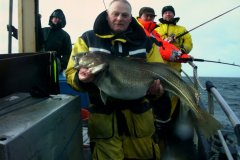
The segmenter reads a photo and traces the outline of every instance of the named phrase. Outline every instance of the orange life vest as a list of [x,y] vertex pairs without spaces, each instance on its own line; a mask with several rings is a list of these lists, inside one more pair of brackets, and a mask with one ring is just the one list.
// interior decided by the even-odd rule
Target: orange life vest
[[[160,52],[162,56],[162,58],[166,61],[170,61],[170,59],[172,55],[173,51],[180,52],[181,52],[179,48],[178,48],[174,45],[168,42],[163,40],[160,35],[156,30],[154,30],[157,26],[156,22],[150,21],[144,21],[140,18],[137,19],[142,26],[145,32],[148,37],[152,37],[156,39],[156,40],[162,44],[159,46]],[[190,57],[186,54],[182,53],[180,57],[180,59],[183,58],[188,58]],[[184,62],[182,61],[177,61],[180,62]]]

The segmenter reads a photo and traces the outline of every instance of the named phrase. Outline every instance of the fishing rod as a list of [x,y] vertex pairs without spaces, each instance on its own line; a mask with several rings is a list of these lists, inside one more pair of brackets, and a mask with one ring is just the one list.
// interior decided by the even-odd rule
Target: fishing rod
[[183,58],[179,59],[182,60],[186,62],[189,61],[194,61],[203,62],[207,62],[216,63],[229,65],[234,66],[240,67],[240,65],[238,65],[234,63],[230,63],[218,61],[208,60],[196,58]]
[[103,1],[103,3],[106,10],[107,10],[107,8],[104,0]]
[[239,5],[235,7],[217,16],[199,25],[190,30],[183,33],[175,37],[174,39],[177,39],[181,37],[194,30],[210,22],[210,21],[214,21],[213,20],[218,18],[226,14],[227,13],[232,11],[238,8],[239,6],[240,8],[240,5]]

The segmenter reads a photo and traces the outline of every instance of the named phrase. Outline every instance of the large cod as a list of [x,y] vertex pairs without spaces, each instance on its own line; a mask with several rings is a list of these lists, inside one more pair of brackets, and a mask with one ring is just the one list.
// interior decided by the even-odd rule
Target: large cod
[[155,79],[160,79],[161,83],[165,90],[170,92],[174,94],[181,99],[181,101],[185,103],[185,105],[189,106],[195,115],[196,119],[196,124],[199,128],[202,133],[205,137],[209,137],[214,134],[217,130],[221,128],[221,124],[213,117],[206,111],[201,109],[198,105],[198,93],[183,80],[174,69],[165,64],[159,63],[150,63],[139,61],[133,60],[129,58],[125,57],[118,57],[108,54],[100,52],[92,52],[87,53],[80,53],[72,57],[74,61],[74,66],[77,70],[81,67],[89,68],[96,77],[93,83],[100,89],[103,102],[105,101],[105,97],[108,95],[115,98],[126,100],[131,100],[140,98],[146,95],[147,91]]

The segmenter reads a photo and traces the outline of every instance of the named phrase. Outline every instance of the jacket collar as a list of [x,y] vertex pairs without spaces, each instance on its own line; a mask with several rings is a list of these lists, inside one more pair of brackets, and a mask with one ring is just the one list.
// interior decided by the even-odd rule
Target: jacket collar
[[140,18],[137,18],[137,19],[140,24],[141,25],[142,25],[144,29],[151,33],[154,29],[158,27],[159,26],[155,23],[157,22],[151,21],[145,21]]
[[115,40],[118,39],[123,39],[128,42],[137,44],[140,40],[142,42],[146,37],[144,30],[142,28],[138,23],[135,18],[132,18],[132,20],[130,24],[129,23],[129,27],[125,32],[116,35],[112,33],[107,21],[107,13],[108,12],[104,11],[98,15],[94,23],[94,25],[93,29],[96,35],[102,38],[111,38]]
[[159,19],[160,23],[165,24],[171,24],[176,25],[176,23],[181,19],[178,17],[174,18],[173,17],[172,21],[167,21],[162,18]]

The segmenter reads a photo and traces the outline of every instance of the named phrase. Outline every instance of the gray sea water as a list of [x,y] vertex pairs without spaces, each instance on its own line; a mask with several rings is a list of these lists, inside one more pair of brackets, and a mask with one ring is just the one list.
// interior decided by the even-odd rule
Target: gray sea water
[[[210,81],[215,87],[229,106],[238,119],[240,119],[240,78],[236,78],[228,77],[229,78],[223,77],[200,77],[200,82],[205,86],[206,81]],[[220,121],[224,128],[223,129],[228,136],[228,139],[230,139],[233,141],[229,144],[228,142],[228,146],[232,146],[232,148],[234,148],[239,151],[239,147],[237,147],[237,138],[234,133],[233,126],[230,122],[224,111],[222,110],[220,105],[214,99],[214,117],[218,120]],[[207,107],[208,97],[208,92],[203,90],[202,89],[201,94],[202,100]],[[234,159],[239,160],[240,160],[240,156],[239,153],[234,155]]]
[[[204,88],[205,86],[206,81],[209,81],[213,83],[213,84],[224,99],[238,118],[239,120],[240,118],[240,78],[236,78],[228,77],[230,78],[222,77],[199,77],[200,81]],[[230,131],[232,130],[232,126],[229,120],[226,115],[221,108],[221,107],[214,99],[214,117],[220,121],[223,125],[226,130]],[[203,103],[207,106],[208,98],[208,92],[205,90],[200,90]]]

